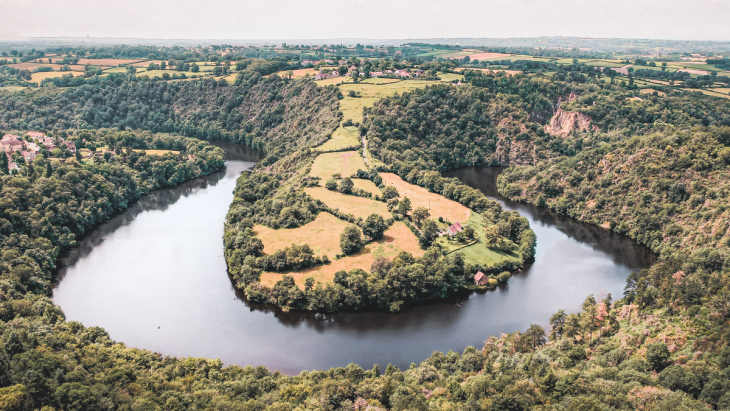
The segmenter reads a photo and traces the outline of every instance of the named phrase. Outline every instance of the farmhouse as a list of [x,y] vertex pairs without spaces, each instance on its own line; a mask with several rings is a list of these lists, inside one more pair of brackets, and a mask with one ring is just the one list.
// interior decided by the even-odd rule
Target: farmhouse
[[0,142],[0,145],[5,153],[10,153],[24,150],[24,144],[22,140],[18,136],[14,135],[6,134]]
[[480,271],[478,271],[474,278],[474,280],[475,284],[479,286],[483,286],[488,284],[488,278],[485,274]]
[[64,141],[63,143],[67,148],[69,152],[73,153],[77,152],[76,151],[75,143],[72,141]]
[[35,141],[39,141],[38,140],[46,137],[44,133],[40,132],[27,132],[29,133],[25,134]]
[[456,233],[464,231],[463,230],[463,228],[459,222],[457,222],[453,224],[447,229],[446,233],[449,237],[453,237]]
[[376,72],[370,71],[372,72],[369,72],[370,77],[375,78],[380,77],[384,75],[384,73],[380,71]]

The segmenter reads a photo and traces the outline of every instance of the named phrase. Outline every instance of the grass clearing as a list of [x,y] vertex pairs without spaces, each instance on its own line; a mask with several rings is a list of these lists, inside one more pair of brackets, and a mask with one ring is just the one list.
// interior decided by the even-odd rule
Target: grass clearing
[[[405,80],[378,84],[372,83],[347,83],[339,85],[339,87],[345,97],[340,102],[340,109],[343,113],[345,119],[351,119],[355,122],[361,123],[363,119],[362,111],[364,107],[371,107],[380,98],[394,95],[396,93],[400,93],[431,85],[438,83],[434,81],[414,80]],[[349,97],[349,91],[359,92],[362,97]]]
[[253,227],[264,245],[264,253],[268,255],[295,244],[300,245],[307,244],[311,246],[317,256],[327,255],[331,260],[337,254],[341,253],[339,242],[339,235],[349,223],[336,217],[329,213],[325,212],[321,212],[317,216],[315,220],[300,227],[289,229],[272,229],[259,224]]
[[44,80],[48,78],[58,78],[68,74],[71,74],[75,76],[83,76],[83,73],[79,72],[57,72],[39,72],[31,74],[31,81],[40,84]]
[[398,175],[391,173],[379,173],[383,180],[384,185],[394,185],[399,192],[401,200],[405,195],[411,200],[413,208],[420,207],[424,207],[428,208],[432,218],[442,217],[451,222],[464,222],[468,221],[471,214],[471,210],[463,205],[440,195],[429,191],[425,188],[409,183],[401,179]]
[[318,147],[317,150],[324,151],[340,150],[349,147],[360,146],[361,144],[358,128],[353,126],[349,126],[347,127],[338,127],[333,133],[330,139]]
[[388,212],[386,204],[380,201],[349,195],[345,195],[335,191],[330,191],[323,187],[310,187],[304,189],[306,193],[312,197],[321,201],[333,209],[337,209],[341,212],[353,215],[365,219],[373,213],[377,214],[389,219],[392,215]]
[[89,64],[93,66],[117,66],[126,64],[137,63],[143,59],[116,59],[110,58],[96,59],[92,59],[80,58],[77,64],[84,65]]
[[461,253],[468,264],[480,265],[483,267],[490,267],[502,261],[510,259],[520,260],[520,256],[515,254],[496,249],[487,248],[485,244],[485,229],[487,225],[486,219],[478,213],[471,213],[466,224],[472,227],[475,231],[477,239],[476,243],[465,246],[461,244],[450,242],[447,236],[441,236],[435,241],[448,253]]
[[644,88],[646,89],[641,89],[640,92],[642,94],[651,94],[655,92],[660,96],[665,96],[666,94],[666,93],[650,88]]
[[331,178],[332,174],[340,173],[342,177],[349,177],[356,173],[358,169],[368,170],[361,156],[355,151],[347,151],[345,152],[323,153],[316,158],[311,168],[310,175],[320,178],[323,182]]
[[363,79],[361,83],[368,84],[386,84],[395,83],[403,80],[392,78],[383,78],[377,77],[375,78],[369,78],[364,80]]
[[24,88],[26,87],[10,85],[12,86],[6,86],[0,87],[0,91],[12,92],[16,92],[26,89]]
[[135,149],[134,151],[140,152],[144,151],[148,155],[162,155],[168,153],[178,154],[181,152],[172,150],[156,149]]
[[443,82],[451,82],[455,80],[462,81],[464,80],[464,75],[462,74],[450,73],[439,73],[438,76],[441,80]]
[[[261,276],[262,284],[272,287],[282,278],[283,274],[291,275],[299,287],[302,288],[307,277],[312,277],[319,283],[332,283],[336,272],[342,270],[348,271],[359,268],[369,272],[374,260],[381,257],[392,258],[402,251],[406,251],[418,257],[422,256],[425,251],[420,248],[417,238],[403,222],[395,222],[385,233],[383,239],[366,245],[360,252],[331,262],[331,263],[314,267],[297,272],[282,273],[274,272],[264,272]],[[337,233],[337,240],[339,248],[339,235],[341,231]]]

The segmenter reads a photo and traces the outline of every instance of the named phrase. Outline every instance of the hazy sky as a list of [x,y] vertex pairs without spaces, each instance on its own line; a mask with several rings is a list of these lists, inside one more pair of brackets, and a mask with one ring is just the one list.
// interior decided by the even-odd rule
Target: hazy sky
[[370,38],[374,39],[448,37],[507,37],[566,36],[720,40],[730,40],[730,0],[411,0],[257,0],[101,0],[0,0],[0,39],[14,39],[41,36],[78,36],[186,39],[255,39]]

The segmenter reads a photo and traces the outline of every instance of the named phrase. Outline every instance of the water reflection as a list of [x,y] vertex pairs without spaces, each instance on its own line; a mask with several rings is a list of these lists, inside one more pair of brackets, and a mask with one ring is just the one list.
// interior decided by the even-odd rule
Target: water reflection
[[[302,370],[344,366],[352,362],[368,367],[377,362],[384,368],[389,362],[403,368],[422,360],[435,351],[462,350],[469,345],[480,346],[489,335],[526,329],[532,322],[545,325],[550,315],[559,309],[577,311],[587,294],[621,293],[628,273],[651,264],[651,254],[631,241],[598,228],[586,226],[535,207],[504,202],[506,208],[516,209],[529,219],[539,238],[535,263],[512,278],[509,284],[492,291],[465,295],[446,302],[410,308],[401,313],[354,313],[330,314],[288,312],[244,301],[228,279],[222,248],[223,223],[238,175],[253,166],[258,155],[235,145],[220,144],[228,150],[226,171],[152,194],[121,215],[88,234],[62,262],[61,281],[54,290],[54,300],[61,305],[70,320],[105,328],[115,340],[168,355],[220,358],[227,364],[263,365],[292,374]],[[456,172],[466,183],[492,194],[496,169],[469,169]]]

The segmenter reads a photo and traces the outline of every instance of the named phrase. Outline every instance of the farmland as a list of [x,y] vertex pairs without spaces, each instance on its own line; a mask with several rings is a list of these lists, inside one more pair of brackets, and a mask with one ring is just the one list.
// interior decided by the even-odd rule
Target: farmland
[[446,198],[438,194],[430,192],[425,188],[408,183],[395,174],[389,173],[379,173],[383,179],[383,183],[387,186],[391,185],[396,187],[401,197],[407,197],[412,201],[413,208],[420,207],[426,207],[429,211],[432,218],[442,217],[451,222],[467,222],[471,213],[470,209],[452,200]]
[[476,241],[467,245],[460,244],[454,241],[450,241],[447,235],[440,236],[436,243],[447,253],[460,253],[464,258],[467,263],[489,267],[508,259],[520,260],[518,255],[497,249],[491,249],[485,246],[485,229],[487,223],[483,216],[477,213],[471,213],[467,221],[464,222],[463,227],[470,226],[474,229],[476,236]]
[[323,181],[331,178],[332,174],[340,173],[342,177],[349,177],[356,173],[358,169],[363,170],[368,170],[361,156],[355,151],[325,153],[318,156],[313,163],[310,173],[311,176],[318,177]]
[[387,209],[386,204],[380,201],[349,195],[345,195],[335,191],[331,191],[323,187],[310,187],[303,190],[313,198],[321,201],[331,208],[347,214],[351,214],[357,217],[365,219],[370,215],[374,213],[382,216],[387,219],[392,215]]
[[351,126],[346,127],[340,127],[334,131],[330,139],[326,142],[318,147],[316,148],[321,151],[333,151],[361,145],[361,143],[357,127]]
[[260,225],[255,226],[254,229],[258,236],[262,239],[264,246],[264,253],[269,255],[278,250],[283,249],[293,244],[300,245],[308,244],[313,248],[315,255],[321,256],[325,255],[331,258],[340,253],[339,234],[348,224],[348,223],[326,212],[320,212],[314,221],[297,228],[289,229],[273,229]]
[[[295,283],[302,289],[306,278],[311,277],[316,281],[322,283],[331,283],[336,272],[342,270],[349,271],[358,268],[369,271],[374,260],[381,257],[392,258],[402,251],[408,252],[415,256],[421,256],[424,252],[420,247],[416,237],[403,222],[395,222],[385,233],[382,239],[368,244],[359,252],[325,264],[296,272],[285,273],[294,277]],[[265,272],[261,274],[261,282],[266,285],[272,286],[283,277],[281,273]],[[336,234],[335,239],[339,242],[339,231],[331,230],[331,233]]]

